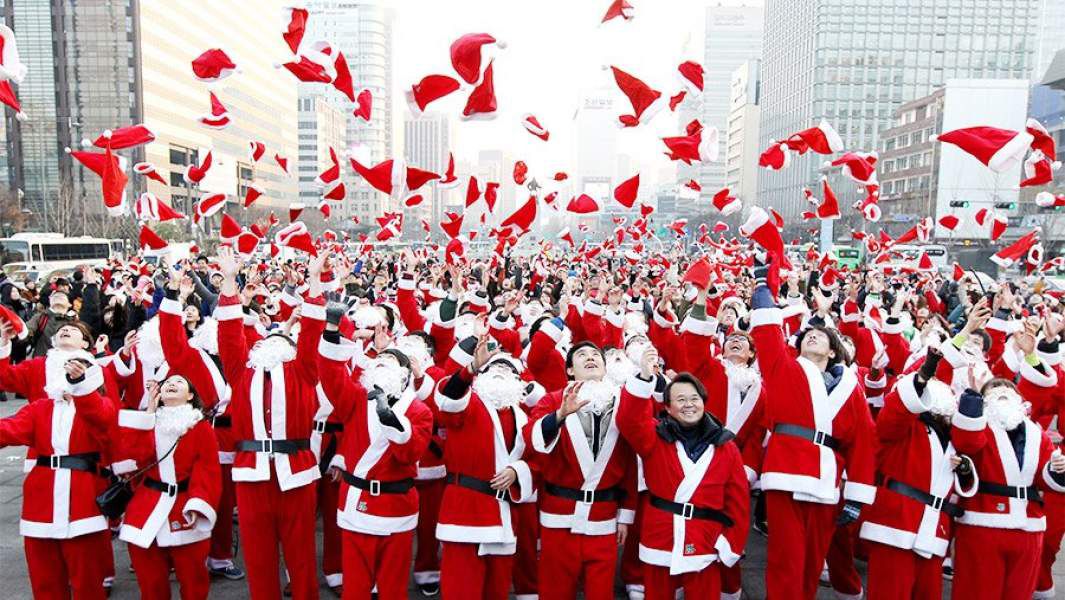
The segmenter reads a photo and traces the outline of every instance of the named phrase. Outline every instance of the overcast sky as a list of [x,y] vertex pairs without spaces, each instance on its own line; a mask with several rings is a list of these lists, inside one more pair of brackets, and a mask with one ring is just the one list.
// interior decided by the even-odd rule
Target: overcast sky
[[[401,93],[430,72],[454,75],[449,63],[449,44],[464,33],[486,32],[506,42],[507,48],[498,54],[494,68],[500,116],[493,121],[461,122],[455,146],[456,155],[473,160],[480,149],[504,149],[512,156],[560,168],[568,161],[573,143],[573,117],[582,89],[604,86],[617,90],[610,72],[601,66],[615,64],[670,96],[680,89],[675,69],[685,59],[703,62],[703,24],[708,3],[697,0],[629,0],[636,8],[636,18],[630,21],[615,20],[599,25],[610,0],[544,0],[521,2],[514,0],[394,0],[388,3],[396,7],[394,65],[397,99],[397,119],[400,130],[406,109]],[[655,170],[667,163],[659,137],[678,134],[680,128],[672,114],[662,113],[649,125],[623,131],[618,140],[618,151],[631,155],[644,169]],[[551,141],[545,144],[524,131],[519,121],[524,113],[534,113],[551,132]],[[466,95],[460,92],[435,104],[429,108],[460,116]]]

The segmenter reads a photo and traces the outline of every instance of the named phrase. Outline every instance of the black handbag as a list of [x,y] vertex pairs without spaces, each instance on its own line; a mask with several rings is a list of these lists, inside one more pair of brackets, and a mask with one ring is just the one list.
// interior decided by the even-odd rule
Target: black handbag
[[134,494],[133,482],[144,475],[148,470],[157,465],[174,451],[179,440],[179,436],[165,454],[160,458],[125,478],[111,473],[111,481],[105,490],[96,496],[95,501],[101,513],[109,519],[117,519],[123,515]]

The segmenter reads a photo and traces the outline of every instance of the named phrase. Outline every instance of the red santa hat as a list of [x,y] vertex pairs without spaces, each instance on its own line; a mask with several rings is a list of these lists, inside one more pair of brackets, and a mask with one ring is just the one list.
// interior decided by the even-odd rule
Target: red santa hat
[[323,192],[323,200],[334,201],[342,201],[346,196],[346,188],[344,183],[338,180],[326,186]]
[[148,162],[138,162],[133,167],[134,172],[152,180],[156,181],[165,185],[169,185],[167,181],[160,175],[153,164]]
[[515,162],[513,170],[513,180],[518,185],[524,185],[527,177],[528,167],[524,161],[520,160]]
[[249,157],[252,162],[258,162],[265,153],[266,147],[264,143],[257,141],[249,141]]
[[92,143],[99,148],[104,148],[109,147],[113,150],[118,150],[131,148],[146,144],[155,140],[155,136],[153,132],[145,126],[140,124],[106,130]]
[[26,121],[28,117],[22,110],[20,103],[13,89],[8,81],[4,80],[0,80],[0,104],[10,107],[16,114],[16,119],[20,121]]
[[1035,201],[1038,206],[1042,208],[1054,208],[1065,207],[1065,195],[1055,195],[1049,192],[1042,191],[1038,193],[1035,198]]
[[528,200],[501,223],[499,227],[501,230],[509,228],[511,234],[515,235],[518,233],[529,230],[536,218],[537,210],[537,199],[535,195],[530,195]]
[[288,210],[290,223],[295,221],[300,215],[305,208],[305,204],[296,202],[297,203],[291,203]]
[[619,115],[619,122],[622,127],[634,127],[642,123],[647,123],[661,110],[666,106],[668,99],[660,92],[653,89],[641,80],[615,67],[611,67],[615,81],[621,91],[628,99],[633,109],[633,114]]
[[668,104],[671,111],[675,111],[677,106],[682,102],[686,96],[687,92],[688,91],[682,90],[669,98]]
[[309,13],[307,9],[303,7],[291,6],[284,6],[282,15],[283,17],[281,30],[283,39],[293,54],[297,54],[306,30],[306,25],[309,17]]
[[822,120],[817,126],[797,132],[788,138],[785,143],[792,149],[802,154],[808,149],[820,154],[830,154],[843,151],[843,142],[837,131],[827,121]]
[[823,166],[828,167],[839,166],[844,175],[860,184],[865,185],[875,184],[877,180],[876,171],[877,154],[873,152],[848,152],[833,161],[826,161]]
[[5,305],[0,304],[0,323],[6,324],[17,339],[22,340],[26,339],[28,335],[27,327],[24,321],[13,311]]
[[391,195],[394,189],[402,186],[405,171],[403,161],[394,159],[389,159],[368,168],[364,166],[354,158],[350,158],[350,162],[357,173],[364,178],[369,185],[383,193]]
[[494,88],[493,63],[490,62],[485,70],[481,81],[473,90],[468,98],[462,113],[462,120],[487,120],[495,118],[497,109],[497,101]]
[[336,74],[331,83],[333,87],[344,95],[351,102],[355,102],[355,97],[353,81],[346,58],[343,53],[338,51],[334,65]]
[[329,219],[331,215],[331,206],[328,201],[324,200],[320,200],[317,205],[317,209],[324,219]]
[[790,152],[787,145],[774,142],[767,149],[763,151],[759,158],[759,166],[772,170],[777,171],[784,169],[790,164]]
[[465,246],[462,237],[453,237],[447,244],[445,248],[445,263],[449,265],[461,264],[464,260],[465,254]]
[[917,268],[922,271],[931,271],[935,270],[935,266],[927,252],[922,251],[917,264]]
[[965,273],[964,269],[956,261],[952,267],[952,281],[960,281],[964,277]]
[[455,79],[449,76],[440,74],[431,74],[422,78],[419,82],[412,85],[410,90],[405,91],[405,97],[412,113],[416,116],[421,115],[429,104],[460,89],[460,83]]
[[696,192],[700,192],[702,189],[701,185],[693,179],[689,179],[689,181],[683,186]]
[[975,220],[980,227],[990,223],[990,240],[995,241],[1004,233],[1008,223],[1006,216],[992,209],[982,208],[975,214]]
[[1041,243],[1035,243],[1029,250],[1026,256],[1025,270],[1027,275],[1031,275],[1040,265],[1043,260],[1044,254],[1044,249]]
[[1010,266],[1016,262],[1027,257],[1030,251],[1040,240],[1040,230],[1037,228],[1021,237],[1015,242],[1004,248],[989,258],[991,261],[1004,268]]
[[448,166],[444,175],[438,183],[437,187],[441,189],[446,189],[454,187],[458,185],[458,181],[455,175],[455,165],[453,153],[449,152],[448,159]]
[[224,212],[222,215],[219,233],[220,238],[228,241],[234,239],[241,233],[243,229],[235,219]]
[[108,214],[112,216],[120,216],[126,213],[125,188],[128,178],[121,163],[112,153],[111,148],[106,148],[104,155],[104,162],[101,181],[103,201]]
[[[486,186],[483,195],[488,208],[488,212],[492,213],[496,204],[498,194],[499,182],[486,182]],[[484,216],[482,213],[482,219]]]
[[312,238],[305,224],[301,222],[294,222],[278,231],[275,237],[275,242],[278,246],[290,248],[317,256],[317,251]]
[[882,217],[882,210],[876,200],[876,197],[870,196],[861,204],[860,209],[864,218],[868,221],[873,223],[878,222]]
[[543,126],[542,126],[537,117],[531,114],[525,114],[522,120],[522,123],[525,129],[532,135],[544,141],[548,141],[551,133]]
[[619,17],[626,21],[631,20],[634,16],[634,10],[632,5],[625,0],[613,0],[607,10],[602,19],[601,23],[605,23]]
[[1028,133],[986,126],[977,126],[953,130],[936,136],[931,136],[931,141],[953,144],[963,151],[969,154],[996,172],[1005,172],[1024,157],[1034,137]]
[[248,257],[252,255],[260,242],[260,237],[249,231],[240,231],[233,241],[233,245],[238,253],[243,256]]
[[275,67],[285,68],[300,81],[311,83],[322,83],[331,84],[338,76],[336,63],[338,55],[327,41],[317,41],[310,44],[302,45],[291,61],[281,64],[275,64]]
[[193,222],[198,224],[201,219],[210,217],[219,212],[224,208],[226,201],[226,194],[222,193],[213,193],[202,197],[196,204],[194,208]]
[[958,217],[954,215],[945,215],[939,219],[938,223],[947,230],[954,231],[960,222]]
[[613,197],[618,203],[627,208],[631,208],[634,204],[638,195],[638,191],[640,182],[640,173],[637,174],[618,185],[613,192]]
[[841,215],[838,201],[834,192],[829,184],[827,177],[821,178],[823,196],[816,212],[817,217],[824,220],[838,219]]
[[713,233],[722,233],[729,230],[729,225],[721,221],[716,221],[713,227]]
[[474,175],[470,175],[468,179],[467,188],[465,198],[465,207],[469,208],[471,206],[480,198],[481,194],[479,183]]
[[455,71],[466,83],[473,85],[482,79],[482,73],[485,77],[491,65],[482,72],[482,66],[485,50],[504,49],[507,44],[486,33],[472,33],[461,36],[452,43],[450,47],[451,64]]
[[685,228],[689,220],[685,218],[681,218],[675,220],[668,225],[667,224],[667,229],[672,230],[678,237],[682,237],[686,235]]
[[764,249],[771,256],[784,257],[784,246],[780,231],[766,211],[760,207],[752,207],[748,219],[738,228],[741,234],[749,238]]
[[256,185],[252,184],[249,184],[246,189],[246,193],[243,202],[243,207],[247,208],[259,199],[264,193],[262,189]]
[[134,214],[139,221],[155,221],[164,222],[169,220],[173,220],[186,218],[186,216],[174,210],[167,204],[159,201],[155,195],[147,192],[140,195],[134,204]]
[[582,193],[571,199],[567,205],[566,210],[576,214],[590,214],[598,211],[600,207],[598,202],[590,196]]
[[201,182],[211,167],[213,159],[213,152],[209,149],[204,156],[200,160],[198,164],[187,164],[183,177],[187,184],[194,185]]
[[1029,155],[1025,160],[1023,164],[1023,170],[1024,178],[1020,184],[1020,188],[1047,185],[1053,181],[1053,163],[1040,151],[1036,150]]
[[224,129],[230,122],[228,111],[213,91],[209,93],[211,110],[210,114],[199,117],[198,121],[205,126],[214,129]]
[[165,249],[168,245],[166,241],[162,239],[159,235],[145,225],[142,225],[140,230],[139,239],[139,246],[142,251],[149,251],[158,252]]
[[218,48],[214,48],[205,51],[192,61],[191,66],[195,78],[200,81],[213,84],[226,78],[239,71],[236,65],[224,50]]
[[440,222],[440,228],[447,234],[449,238],[456,238],[460,233],[464,218],[464,216],[454,212],[446,212],[445,214],[446,220]]
[[366,122],[371,121],[372,112],[373,98],[371,90],[367,89],[363,89],[359,93],[356,100],[356,107],[353,111],[353,116]]
[[703,162],[717,160],[719,153],[719,136],[718,131],[715,127],[704,128],[698,120],[693,120],[686,127],[686,135],[661,138],[669,150],[666,155],[672,160],[679,160],[689,164],[693,162]]
[[725,216],[729,216],[742,208],[742,204],[738,198],[729,195],[730,190],[726,187],[714,194],[712,201],[713,206]]
[[689,60],[681,63],[678,67],[678,72],[680,76],[681,84],[685,87],[687,92],[694,94],[703,92],[704,86],[704,70],[701,64],[694,61]]
[[571,249],[575,248],[576,244],[572,235],[569,226],[561,230],[558,235],[558,238],[568,243]]
[[27,66],[21,62],[19,53],[17,47],[15,34],[12,29],[0,22],[0,81],[6,82],[11,80],[16,84],[20,84],[28,71]]
[[274,156],[275,163],[281,168],[283,172],[287,175],[289,174],[288,165],[288,159],[279,153],[275,153]]
[[[1048,159],[1053,160],[1056,155],[1056,144],[1054,139],[1042,124],[1034,118],[1028,118],[1026,125],[1026,132],[1033,137],[1030,148],[1035,151],[1041,152]],[[1052,169],[1056,170],[1061,167],[1061,162],[1055,161],[1051,163]]]

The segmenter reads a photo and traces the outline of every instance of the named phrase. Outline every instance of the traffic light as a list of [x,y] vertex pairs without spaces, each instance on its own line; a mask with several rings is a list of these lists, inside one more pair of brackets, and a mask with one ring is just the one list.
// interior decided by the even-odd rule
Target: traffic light
[[1009,210],[1015,210],[1018,205],[1014,202],[1000,202],[994,204],[994,208],[998,209]]
[[970,204],[968,201],[950,201],[949,206],[952,208],[968,208]]

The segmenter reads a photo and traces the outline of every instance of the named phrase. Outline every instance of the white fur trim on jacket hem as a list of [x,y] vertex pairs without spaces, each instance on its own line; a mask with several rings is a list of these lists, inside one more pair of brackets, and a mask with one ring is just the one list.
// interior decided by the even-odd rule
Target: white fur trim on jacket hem
[[871,485],[856,482],[848,480],[845,484],[843,491],[843,495],[845,500],[855,501],[869,505],[873,504],[876,494],[876,487]]

